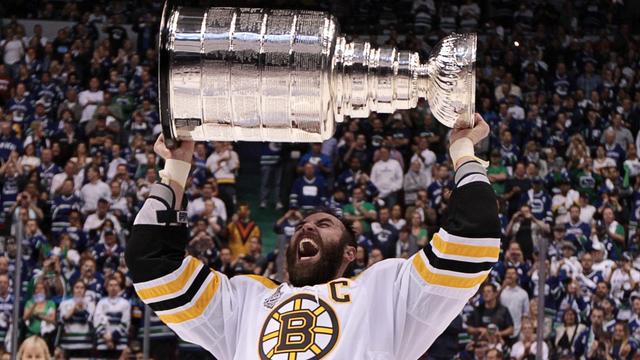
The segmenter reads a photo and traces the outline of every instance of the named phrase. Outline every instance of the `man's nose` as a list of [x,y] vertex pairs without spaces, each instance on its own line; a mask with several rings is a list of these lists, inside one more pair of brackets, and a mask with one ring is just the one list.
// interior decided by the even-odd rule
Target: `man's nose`
[[306,222],[303,226],[303,230],[306,231],[316,232],[317,228],[316,227],[313,223],[309,222]]

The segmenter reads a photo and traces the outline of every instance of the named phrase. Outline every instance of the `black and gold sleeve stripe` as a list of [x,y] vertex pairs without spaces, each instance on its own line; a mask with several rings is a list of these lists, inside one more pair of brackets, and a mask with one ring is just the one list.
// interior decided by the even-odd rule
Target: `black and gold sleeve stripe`
[[141,283],[135,283],[134,286],[138,295],[156,314],[162,321],[168,324],[184,322],[200,316],[211,303],[219,287],[219,275],[195,258],[188,256],[184,260],[180,267],[173,272],[161,278]]
[[422,251],[413,257],[413,266],[422,279],[429,284],[455,288],[472,288],[484,281],[490,270],[497,260],[500,252],[500,227],[498,218],[497,205],[494,193],[486,176],[486,172],[480,164],[474,161],[470,161],[460,166],[456,174],[456,187],[453,191],[449,203],[449,214],[447,222],[439,232],[434,235],[430,243]]

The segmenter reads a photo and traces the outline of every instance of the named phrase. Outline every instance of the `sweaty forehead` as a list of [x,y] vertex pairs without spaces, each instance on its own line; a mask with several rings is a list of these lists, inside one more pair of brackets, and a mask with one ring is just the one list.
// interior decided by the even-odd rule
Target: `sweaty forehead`
[[314,223],[318,222],[322,220],[327,220],[331,221],[334,225],[338,225],[342,230],[342,225],[341,221],[334,216],[328,213],[323,212],[319,212],[307,216],[304,220],[306,222],[310,222]]

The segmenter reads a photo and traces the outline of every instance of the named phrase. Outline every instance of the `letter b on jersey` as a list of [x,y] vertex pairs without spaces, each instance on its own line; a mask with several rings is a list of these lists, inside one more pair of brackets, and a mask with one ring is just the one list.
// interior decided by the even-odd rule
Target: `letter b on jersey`
[[276,353],[285,352],[303,352],[310,348],[314,341],[314,334],[311,330],[315,327],[316,317],[310,310],[298,310],[285,313],[281,316],[279,320],[281,324],[280,331],[280,343],[276,347]]
[[275,307],[265,320],[259,342],[259,352],[261,360],[314,360],[323,358],[337,343],[340,327],[334,310],[324,301],[310,294],[296,294]]

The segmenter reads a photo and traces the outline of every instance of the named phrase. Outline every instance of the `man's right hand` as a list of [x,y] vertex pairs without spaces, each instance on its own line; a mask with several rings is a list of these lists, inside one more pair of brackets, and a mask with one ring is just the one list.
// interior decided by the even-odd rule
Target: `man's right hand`
[[174,149],[168,149],[165,143],[164,135],[160,134],[157,140],[154,145],[154,149],[155,153],[164,159],[174,159],[183,161],[191,163],[194,151],[195,143],[194,141],[181,141],[180,146]]
[[[154,145],[154,152],[161,157],[166,160],[172,159],[191,164],[194,151],[195,143],[194,141],[182,141],[179,147],[174,149],[170,149],[166,146],[164,136],[161,134]],[[175,210],[181,210],[182,199],[184,192],[184,184],[169,176],[171,180],[169,184],[174,193],[175,199]]]

